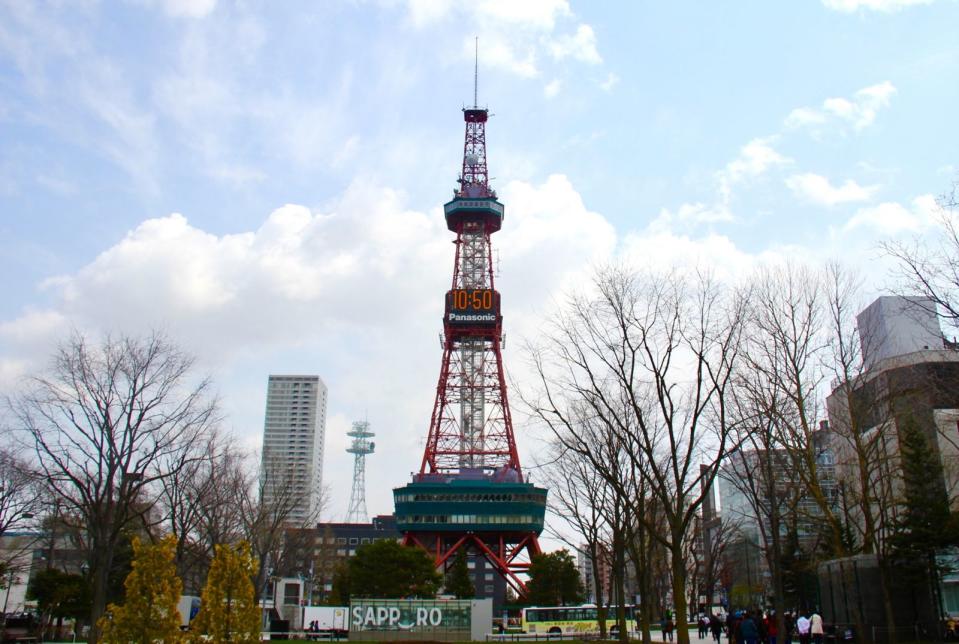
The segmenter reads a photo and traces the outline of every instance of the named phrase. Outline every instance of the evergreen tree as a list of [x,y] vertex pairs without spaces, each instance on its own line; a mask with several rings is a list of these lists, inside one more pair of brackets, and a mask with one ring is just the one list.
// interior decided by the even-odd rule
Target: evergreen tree
[[385,539],[359,547],[355,556],[349,560],[349,590],[352,597],[400,598],[407,597],[434,598],[442,581],[442,576],[436,569],[432,558],[420,548],[406,547],[393,540]]
[[27,599],[37,602],[37,608],[41,615],[41,622],[46,626],[54,617],[61,626],[64,618],[79,620],[89,615],[91,602],[91,592],[90,585],[81,575],[66,573],[54,567],[37,572],[30,580],[27,592]]
[[454,595],[459,599],[467,599],[475,597],[475,589],[468,566],[466,549],[461,548],[457,552],[452,565],[448,572],[445,587],[446,592]]
[[327,600],[327,605],[334,606],[345,606],[349,604],[351,595],[350,590],[349,563],[344,561],[337,564],[332,577],[332,588]]
[[577,567],[568,550],[560,550],[552,553],[538,555],[533,557],[529,569],[528,599],[530,604],[542,606],[553,606],[582,603],[585,595]]
[[134,556],[131,571],[125,581],[125,601],[121,607],[111,603],[99,623],[102,634],[102,641],[108,644],[126,644],[130,642],[178,642],[182,640],[178,603],[182,589],[182,583],[176,574],[174,559],[176,543],[174,537],[168,537],[155,544],[145,544],[135,537],[132,543]]
[[912,584],[914,588],[929,587],[935,595],[941,571],[937,556],[943,550],[957,544],[957,530],[955,518],[951,515],[948,497],[944,484],[942,465],[936,451],[923,431],[913,417],[908,416],[899,425],[899,441],[903,486],[902,506],[891,541],[893,561],[899,565],[906,581]]
[[214,558],[202,593],[200,611],[192,624],[196,642],[244,642],[251,643],[260,641],[261,611],[254,598],[253,579],[257,571],[257,566],[248,543],[242,542],[235,546],[223,545],[216,546]]

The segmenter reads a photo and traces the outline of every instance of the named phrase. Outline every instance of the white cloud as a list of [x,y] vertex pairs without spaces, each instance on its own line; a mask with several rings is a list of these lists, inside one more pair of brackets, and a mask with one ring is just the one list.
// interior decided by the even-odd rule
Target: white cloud
[[[484,66],[503,69],[524,78],[532,78],[539,75],[540,71],[537,65],[537,51],[534,45],[527,43],[520,45],[516,43],[521,42],[502,33],[497,33],[484,36],[479,63]],[[474,51],[474,42],[472,38],[466,38],[464,42],[463,52],[472,58]]]
[[888,13],[897,11],[912,6],[932,4],[935,0],[822,0],[823,5],[829,9],[847,13],[852,13],[861,9],[866,10],[871,10]]
[[826,121],[826,117],[823,113],[811,108],[805,107],[793,109],[785,120],[785,125],[790,128],[796,128],[821,124]]
[[605,91],[609,92],[618,84],[620,80],[619,76],[612,72],[607,75],[606,79],[600,82],[600,87]]
[[790,175],[786,180],[787,187],[798,197],[817,204],[831,206],[836,204],[870,200],[878,190],[880,186],[862,186],[852,180],[847,180],[840,186],[833,186],[826,177],[812,173]]
[[[245,346],[285,346],[293,342],[320,338],[337,327],[379,329],[388,310],[390,324],[419,330],[422,318],[436,313],[446,282],[436,277],[451,271],[450,236],[438,207],[428,213],[407,209],[401,192],[358,181],[321,213],[295,204],[276,209],[257,230],[219,235],[199,229],[178,213],[145,221],[78,271],[46,280],[44,286],[57,302],[51,309],[26,312],[19,318],[0,324],[0,339],[22,345],[25,332],[50,337],[69,325],[90,329],[127,329],[166,328],[220,359]],[[511,266],[522,266],[515,289],[523,292],[523,300],[550,291],[571,271],[576,271],[598,255],[612,252],[616,237],[612,228],[601,216],[588,211],[566,177],[555,175],[539,186],[513,181],[502,191],[510,212],[503,230],[494,241],[507,252]]]
[[513,0],[480,0],[476,3],[468,3],[474,6],[476,14],[482,17],[504,22],[526,25],[546,30],[552,30],[558,18],[569,17],[572,13],[567,0],[524,0],[520,2]]
[[554,59],[561,60],[569,57],[590,64],[599,64],[603,61],[596,48],[596,37],[592,28],[586,24],[580,24],[575,34],[558,36],[549,43],[549,50]]
[[880,109],[887,107],[890,103],[892,97],[897,91],[894,85],[888,80],[878,84],[866,87],[857,91],[852,98],[834,97],[825,99],[820,109],[805,107],[797,108],[790,113],[785,120],[785,126],[792,129],[801,128],[808,128],[812,129],[825,124],[832,118],[849,124],[858,132],[873,124]]
[[450,0],[408,0],[408,5],[409,13],[415,25],[421,27],[438,21],[445,17],[452,9]]
[[558,19],[571,17],[572,13],[567,0],[526,0],[519,2],[512,0],[480,0],[476,2],[464,3],[451,0],[407,0],[408,11],[415,25],[422,27],[446,18],[456,10],[464,11],[475,20],[549,31],[554,28]]
[[746,178],[758,176],[766,172],[769,168],[790,163],[791,159],[782,155],[771,146],[772,137],[754,139],[742,147],[737,158],[727,164],[725,172],[731,181],[738,181]]
[[[481,66],[502,69],[525,78],[535,78],[543,72],[538,63],[547,57],[555,61],[572,60],[594,65],[603,63],[598,50],[596,34],[590,25],[577,22],[567,0],[483,0],[467,3],[456,3],[449,0],[407,0],[408,11],[412,24],[421,28],[442,20],[461,19],[471,25],[479,40],[479,62]],[[463,38],[462,57],[473,60],[475,43],[473,34]],[[574,24],[575,30],[569,31]]]
[[702,267],[712,271],[717,278],[732,283],[737,283],[761,261],[772,260],[781,261],[780,255],[774,249],[754,256],[738,248],[733,240],[726,236],[712,233],[701,237],[694,237],[667,231],[628,234],[623,242],[622,256],[636,266],[660,270],[675,266],[688,267]]
[[936,218],[939,208],[933,195],[926,194],[915,198],[909,208],[897,202],[886,202],[873,206],[859,209],[848,221],[843,228],[844,233],[864,228],[872,229],[882,235],[889,236],[907,232],[915,233],[920,231],[932,224]]
[[178,17],[201,18],[206,16],[213,12],[217,4],[217,0],[163,0],[163,5],[164,9],[169,15]]
[[732,194],[732,186],[760,176],[771,168],[790,164],[793,160],[781,154],[772,147],[775,137],[766,137],[753,139],[741,148],[736,158],[729,162],[723,170],[718,173],[720,196],[723,204],[728,204]]
[[557,96],[562,86],[562,81],[558,79],[555,79],[550,82],[544,87],[544,96],[547,98],[553,98]]
[[663,208],[658,215],[649,225],[649,230],[657,234],[665,232],[673,232],[679,230],[694,230],[698,225],[725,222],[729,222],[735,219],[731,212],[723,206],[710,206],[698,203],[682,203],[676,212]]

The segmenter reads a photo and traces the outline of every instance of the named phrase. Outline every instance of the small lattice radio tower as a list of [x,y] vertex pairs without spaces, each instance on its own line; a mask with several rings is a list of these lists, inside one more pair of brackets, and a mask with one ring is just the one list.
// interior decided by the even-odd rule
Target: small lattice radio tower
[[350,523],[364,523],[368,522],[365,493],[365,456],[374,452],[375,444],[370,440],[375,434],[369,430],[369,424],[366,420],[353,422],[351,430],[346,434],[353,439],[346,451],[354,455],[354,471],[351,498],[346,521]]

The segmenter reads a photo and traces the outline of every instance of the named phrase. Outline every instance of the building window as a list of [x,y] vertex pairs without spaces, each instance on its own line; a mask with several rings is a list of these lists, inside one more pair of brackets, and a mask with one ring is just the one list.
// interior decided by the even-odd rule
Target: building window
[[296,583],[286,583],[284,586],[284,598],[283,603],[286,605],[298,605],[300,600],[299,593],[300,595],[300,585]]
[[349,539],[349,543],[350,545],[354,545],[358,544],[358,539],[359,538],[353,537]]
[[487,584],[486,586],[485,584],[485,592],[489,594],[493,593],[494,591],[494,586],[492,585]]
[[493,573],[486,573],[484,577],[485,579],[485,581],[493,581]]
[[467,563],[467,567],[470,569],[475,569],[476,565],[476,562],[474,561],[468,561]]
[[345,537],[339,537],[336,539],[336,543],[342,545],[346,545],[347,541]]

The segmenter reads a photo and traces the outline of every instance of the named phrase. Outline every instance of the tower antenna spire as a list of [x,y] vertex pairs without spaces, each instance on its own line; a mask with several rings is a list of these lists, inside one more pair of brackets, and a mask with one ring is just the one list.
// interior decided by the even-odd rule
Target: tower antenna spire
[[478,107],[478,35],[474,39],[474,103],[473,107],[476,108]]

